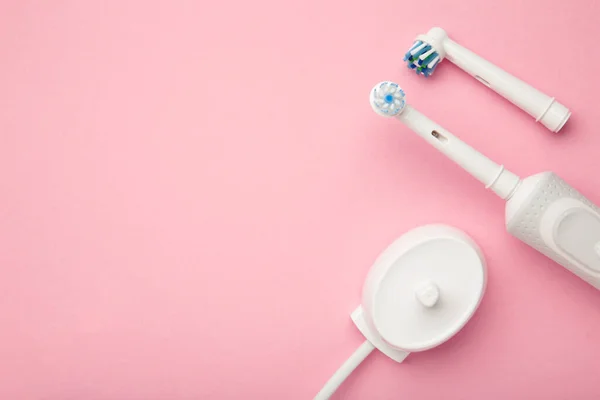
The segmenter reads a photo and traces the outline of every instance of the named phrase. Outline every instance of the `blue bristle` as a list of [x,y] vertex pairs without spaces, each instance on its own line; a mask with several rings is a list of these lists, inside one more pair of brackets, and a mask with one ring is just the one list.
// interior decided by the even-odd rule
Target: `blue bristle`
[[412,51],[423,43],[422,41],[415,41],[413,45],[407,52],[404,57],[404,60],[402,61],[412,61],[414,56],[411,53]]

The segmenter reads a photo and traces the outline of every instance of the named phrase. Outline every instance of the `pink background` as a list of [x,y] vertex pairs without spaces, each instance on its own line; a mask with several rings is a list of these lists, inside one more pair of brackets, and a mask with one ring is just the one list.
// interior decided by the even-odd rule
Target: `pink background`
[[[411,355],[403,365],[374,353],[335,395],[341,399],[599,399],[600,395],[600,293],[503,232],[503,203],[401,125],[374,115],[368,104],[369,89],[380,80],[396,79],[406,90],[411,103],[462,138],[523,176],[552,168],[593,200],[600,202],[598,107],[600,84],[596,71],[599,3],[595,1],[426,1],[296,1],[268,0],[225,2],[5,1],[0,4],[0,196],[0,400],[310,399],[363,340],[348,317],[359,301],[362,282],[375,257],[396,237],[417,225],[440,221],[464,229],[482,246],[489,264],[489,286],[480,310],[460,334],[436,350]],[[435,25],[443,26],[454,39],[555,97],[574,111],[562,134],[557,136],[446,61],[429,81],[412,75],[400,61],[415,36]]]

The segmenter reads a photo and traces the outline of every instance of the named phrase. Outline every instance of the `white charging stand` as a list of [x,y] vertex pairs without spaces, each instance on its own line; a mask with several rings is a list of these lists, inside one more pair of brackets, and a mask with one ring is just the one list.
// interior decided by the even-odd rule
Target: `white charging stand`
[[368,275],[363,289],[362,304],[350,316],[366,340],[332,377],[317,395],[314,400],[328,399],[355,368],[376,348],[397,362],[401,362],[412,352],[424,351],[442,344],[453,336],[467,323],[478,307],[485,290],[487,277],[484,257],[476,243],[465,233],[451,226],[437,224],[419,227],[408,232],[395,241],[377,258]]

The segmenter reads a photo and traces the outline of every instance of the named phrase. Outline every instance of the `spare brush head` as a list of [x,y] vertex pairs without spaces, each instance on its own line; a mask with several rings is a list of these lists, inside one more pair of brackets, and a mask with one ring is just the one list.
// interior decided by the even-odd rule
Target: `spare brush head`
[[416,73],[428,77],[432,75],[438,65],[443,59],[445,55],[443,48],[442,41],[447,38],[446,32],[440,28],[433,28],[428,33],[417,37],[412,46],[404,56],[404,60],[407,64],[407,68],[414,69]]
[[482,83],[502,96],[526,112],[551,131],[558,132],[568,120],[571,114],[568,108],[546,94],[531,86],[450,39],[447,34],[442,28],[434,27],[425,34],[418,35],[410,48],[404,56],[404,60],[409,68],[415,70],[416,74],[428,77],[432,75],[442,60],[446,58]]
[[409,68],[414,69],[417,74],[421,74],[428,78],[432,74],[439,63],[440,59],[439,53],[430,45],[419,40],[414,42],[413,46],[405,55],[404,60]]
[[384,116],[395,116],[401,113],[404,109],[406,105],[405,97],[405,93],[396,82],[385,81],[378,84],[371,90],[370,99],[370,103],[374,111],[378,114]]

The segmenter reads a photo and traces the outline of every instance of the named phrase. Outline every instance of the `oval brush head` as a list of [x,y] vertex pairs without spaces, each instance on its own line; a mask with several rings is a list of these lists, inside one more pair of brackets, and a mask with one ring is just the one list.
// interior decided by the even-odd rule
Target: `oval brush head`
[[407,68],[414,69],[417,75],[421,74],[428,78],[432,74],[441,60],[440,55],[432,45],[422,40],[416,40],[413,45],[405,55],[404,60],[407,64]]
[[370,103],[374,111],[378,114],[384,116],[394,116],[400,114],[403,110],[406,104],[404,91],[400,88],[398,84],[390,81],[385,81],[378,84],[371,90],[370,99]]

